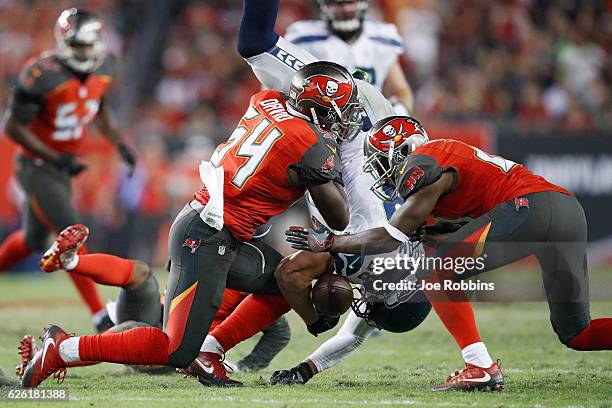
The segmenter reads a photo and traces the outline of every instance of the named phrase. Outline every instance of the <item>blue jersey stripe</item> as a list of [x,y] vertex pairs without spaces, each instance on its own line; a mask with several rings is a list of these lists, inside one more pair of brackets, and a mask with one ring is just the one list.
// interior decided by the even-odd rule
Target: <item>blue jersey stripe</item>
[[294,44],[306,43],[320,41],[326,40],[330,36],[328,35],[309,35],[307,36],[299,37],[291,41]]
[[403,47],[403,45],[400,41],[390,38],[375,36],[370,36],[369,39],[373,41],[381,43],[387,45],[395,46],[404,48]]

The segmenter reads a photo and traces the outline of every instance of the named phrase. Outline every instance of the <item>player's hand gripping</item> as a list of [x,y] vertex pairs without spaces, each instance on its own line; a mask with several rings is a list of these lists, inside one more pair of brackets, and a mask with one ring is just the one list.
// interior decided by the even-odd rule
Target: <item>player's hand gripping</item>
[[295,226],[291,226],[285,233],[287,241],[291,243],[292,248],[300,250],[304,250],[314,252],[325,252],[329,251],[335,239],[336,235],[328,228],[319,221],[316,217],[312,216],[313,228],[307,228]]

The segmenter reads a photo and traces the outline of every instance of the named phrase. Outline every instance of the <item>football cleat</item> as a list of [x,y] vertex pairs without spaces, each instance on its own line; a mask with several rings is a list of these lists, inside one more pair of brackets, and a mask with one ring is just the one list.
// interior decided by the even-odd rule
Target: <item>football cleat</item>
[[59,349],[59,344],[71,336],[58,326],[53,325],[49,325],[41,339],[41,347],[31,359],[23,371],[21,382],[22,387],[29,388],[35,388],[51,375],[58,380],[58,383],[62,383],[66,374],[66,364],[60,356]]
[[187,367],[183,369],[177,369],[177,372],[185,374],[185,377],[190,376],[196,378],[203,386],[224,387],[230,387],[243,386],[243,383],[233,380],[228,377],[229,368],[224,363],[221,356],[215,353],[207,352],[201,352],[197,358]]
[[65,269],[65,266],[72,261],[79,250],[87,240],[89,233],[88,228],[82,224],[76,224],[68,227],[61,231],[57,238],[50,248],[43,255],[39,262],[40,268],[45,272],[54,272],[58,270]]
[[18,349],[18,353],[20,357],[20,363],[16,367],[16,375],[21,379],[26,368],[33,356],[37,353],[38,349],[35,343],[33,336],[29,335],[25,335],[21,340]]
[[466,364],[466,368],[460,371],[456,371],[448,377],[447,382],[439,386],[432,388],[433,392],[444,391],[472,391],[476,390],[487,391],[503,391],[505,387],[504,377],[501,368],[501,363],[499,359],[490,368],[483,368],[470,364]]

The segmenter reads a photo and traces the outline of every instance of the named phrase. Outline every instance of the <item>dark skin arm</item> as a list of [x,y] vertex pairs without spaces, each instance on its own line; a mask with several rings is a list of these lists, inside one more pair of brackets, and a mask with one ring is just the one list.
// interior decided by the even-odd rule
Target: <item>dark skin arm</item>
[[326,222],[332,229],[340,231],[345,229],[349,221],[348,207],[345,193],[342,186],[335,182],[331,181],[324,184],[307,186],[307,189],[311,196],[314,203]]
[[7,114],[5,125],[5,130],[8,136],[18,144],[35,155],[50,163],[55,163],[60,159],[60,154],[46,146],[37,136],[26,127],[26,124],[19,122],[10,111]]
[[95,124],[104,136],[106,138],[112,143],[116,146],[122,142],[122,137],[120,132],[117,126],[113,116],[108,105],[105,100],[101,100],[100,108],[95,118],[94,122]]
[[[441,178],[434,183],[418,191],[407,199],[403,205],[396,211],[389,222],[393,226],[401,231],[407,236],[413,233],[417,228],[423,224],[432,211],[441,196],[451,188],[453,181],[453,175],[449,173],[444,173]],[[365,249],[365,254],[373,254],[389,252],[397,248],[401,242],[391,236],[385,228],[379,227],[352,235],[337,235],[330,250],[335,252],[359,254]]]
[[[312,280],[327,271],[331,262],[329,255],[314,254],[302,252],[298,252],[283,261],[276,271],[277,281],[283,295],[289,304],[303,320],[307,324],[313,323],[318,319],[318,315],[313,306],[310,296]],[[323,184],[306,186],[308,191],[312,197],[313,201],[328,225],[333,229],[342,230],[348,225],[349,217],[348,208],[343,187],[335,182],[331,181]]]

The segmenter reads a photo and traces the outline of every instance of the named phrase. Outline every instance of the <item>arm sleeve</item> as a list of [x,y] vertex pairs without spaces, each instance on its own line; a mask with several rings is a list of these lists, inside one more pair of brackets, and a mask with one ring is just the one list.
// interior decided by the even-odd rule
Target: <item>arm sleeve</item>
[[42,88],[41,77],[43,74],[41,69],[34,64],[27,66],[20,74],[10,104],[10,109],[12,114],[19,123],[30,123],[44,108],[44,91]]
[[431,157],[427,155],[417,154],[413,154],[408,157],[405,167],[398,180],[400,185],[399,192],[400,197],[405,200],[411,195],[420,189],[426,186],[434,183],[446,172],[452,172],[455,176],[455,181],[452,188],[456,182],[456,170],[452,167],[442,167]]
[[243,14],[239,29],[237,46],[239,54],[244,58],[249,58],[263,53],[272,48],[277,41],[279,36],[274,29],[279,7],[280,0],[243,0]]
[[299,163],[290,164],[288,168],[296,172],[297,180],[291,180],[294,185],[311,185],[324,184],[330,181],[334,181],[343,185],[342,175],[340,169],[341,165],[336,142],[332,139],[327,139],[320,135],[319,141],[309,147],[303,155]]

